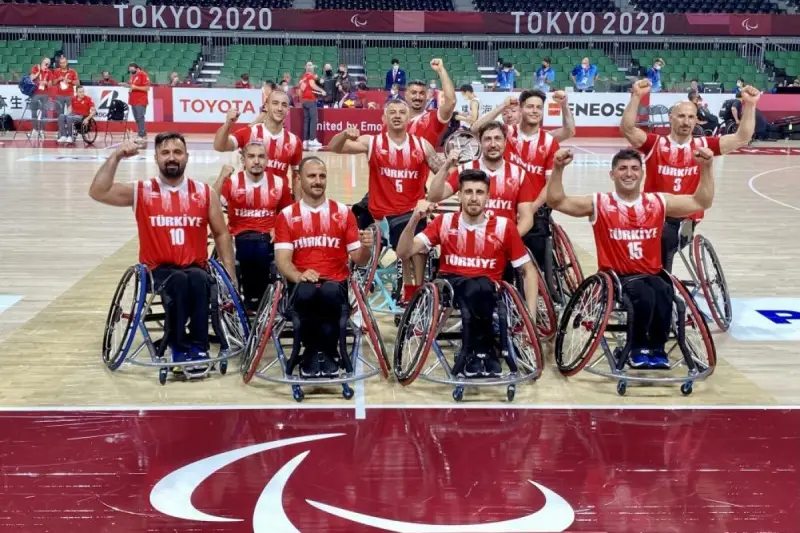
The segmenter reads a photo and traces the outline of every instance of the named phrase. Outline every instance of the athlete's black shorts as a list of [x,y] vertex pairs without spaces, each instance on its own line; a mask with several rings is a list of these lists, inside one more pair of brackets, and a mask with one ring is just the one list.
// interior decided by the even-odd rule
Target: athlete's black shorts
[[[674,257],[677,252],[688,244],[688,241],[682,240],[680,233],[680,226],[684,219],[672,218],[666,218],[662,234],[662,263],[663,267],[666,271],[671,272],[673,267]],[[692,220],[692,232],[696,226],[696,222]]]
[[[386,217],[389,228],[389,242],[392,249],[396,250],[401,235],[408,223],[414,211],[399,215],[391,215]],[[422,218],[418,223],[414,231],[414,235],[415,235],[424,230],[427,225],[426,219]]]

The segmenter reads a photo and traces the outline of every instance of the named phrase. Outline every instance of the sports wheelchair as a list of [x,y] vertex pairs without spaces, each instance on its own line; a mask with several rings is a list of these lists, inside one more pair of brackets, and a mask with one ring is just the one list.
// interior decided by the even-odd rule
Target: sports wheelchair
[[82,121],[72,122],[73,132],[71,136],[74,139],[81,137],[85,145],[93,145],[97,138],[98,132],[97,124],[94,119],[90,119],[85,125]]
[[[250,330],[243,307],[226,271],[216,260],[210,259],[207,271],[211,279],[210,320],[214,334],[210,339],[221,346],[217,357],[199,361],[173,362],[166,355],[166,331],[162,339],[154,339],[152,333],[159,329],[164,332],[166,315],[158,289],[154,290],[154,281],[151,272],[142,264],[133,265],[125,271],[116,289],[107,317],[103,342],[103,361],[110,370],[116,371],[125,363],[159,369],[159,383],[166,384],[170,369],[187,380],[205,377],[218,365],[221,376],[227,372],[228,360],[242,353]],[[136,347],[132,348],[137,331],[141,334],[142,340]],[[145,349],[150,356],[150,360],[140,360],[139,356]],[[151,329],[148,325],[157,325]]]
[[[461,344],[461,323],[458,310],[455,306],[452,286],[443,278],[426,283],[416,291],[403,315],[398,328],[394,353],[394,374],[402,385],[409,385],[419,378],[432,382],[454,386],[453,400],[462,401],[465,387],[492,386],[506,386],[507,401],[514,401],[517,383],[537,379],[541,374],[543,366],[541,347],[526,307],[518,291],[505,280],[497,284],[497,304],[493,320],[493,327],[499,338],[500,353],[508,368],[507,372],[497,377],[479,378],[467,378],[460,375],[466,361],[466,353],[456,357],[452,365],[443,351],[443,346],[453,347],[458,354]],[[426,367],[426,361],[432,348],[436,356],[435,361]]]
[[[284,348],[293,349],[295,340],[290,311],[294,294],[288,290],[284,279],[276,274],[276,282],[271,284],[262,300],[246,345],[244,359],[241,369],[243,380],[247,385],[255,376],[271,382],[291,385],[293,397],[299,403],[306,397],[302,385],[317,386],[341,384],[343,397],[350,400],[355,394],[350,384],[381,374],[388,379],[390,367],[381,334],[364,292],[364,284],[372,283],[369,278],[361,278],[354,271],[347,281],[351,310],[343,333],[350,345],[347,354],[342,354],[339,375],[334,377],[304,378],[294,374],[297,362],[286,356]],[[361,340],[365,338],[377,362],[377,366],[363,355]],[[271,342],[274,346],[277,355],[269,361],[262,363],[265,350]]]
[[[669,370],[635,370],[635,375],[629,374],[625,367],[630,356],[633,322],[630,318],[633,313],[632,303],[623,293],[619,277],[612,271],[600,271],[584,280],[572,296],[561,317],[555,341],[555,360],[560,372],[566,376],[572,376],[584,369],[594,374],[617,380],[617,394],[625,395],[628,382],[669,383],[681,383],[681,394],[691,395],[694,382],[706,380],[713,372],[716,364],[716,354],[713,340],[705,321],[691,295],[682,282],[667,272],[661,272],[672,282],[675,292],[670,338],[667,344],[668,357],[679,348],[680,357],[673,357]],[[675,376],[675,371],[684,366],[689,370],[686,377]],[[602,368],[603,359],[608,363],[608,371]],[[652,373],[666,373],[671,375],[657,376]]]

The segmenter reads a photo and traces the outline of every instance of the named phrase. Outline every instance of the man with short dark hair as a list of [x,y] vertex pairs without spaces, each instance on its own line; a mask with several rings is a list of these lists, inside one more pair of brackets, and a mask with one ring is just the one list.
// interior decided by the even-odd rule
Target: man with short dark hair
[[385,78],[385,85],[384,90],[388,92],[393,84],[397,84],[401,89],[405,89],[406,85],[406,72],[400,68],[399,60],[395,58],[391,60],[392,68],[387,71]]
[[148,74],[135,63],[131,62],[128,67],[130,78],[129,83],[120,84],[129,87],[129,105],[138,129],[139,143],[146,143],[146,127],[145,120],[146,110],[149,100],[148,96],[151,83]]
[[460,128],[469,130],[474,123],[478,120],[479,116],[480,103],[479,99],[475,96],[473,87],[469,84],[465,84],[460,87],[460,91],[465,102],[460,112],[456,113],[455,118],[460,121]]
[[243,73],[240,78],[236,83],[236,88],[248,89],[252,88],[252,85],[249,80],[249,73]]
[[555,81],[555,72],[551,65],[551,58],[547,56],[543,57],[541,66],[537,69],[535,74],[536,78],[536,82],[534,88],[546,93],[551,91],[551,86]]
[[72,98],[69,113],[64,113],[60,114],[58,119],[59,133],[58,143],[63,143],[70,144],[74,142],[73,134],[75,122],[80,122],[85,126],[96,115],[96,108],[92,99],[85,94],[85,89],[81,86],[76,87],[76,96]]

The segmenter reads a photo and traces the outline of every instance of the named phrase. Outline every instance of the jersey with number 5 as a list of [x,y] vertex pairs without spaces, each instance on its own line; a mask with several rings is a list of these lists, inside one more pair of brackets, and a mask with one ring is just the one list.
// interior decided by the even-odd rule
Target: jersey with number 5
[[419,137],[407,134],[404,142],[398,145],[388,138],[386,133],[370,136],[368,157],[369,165],[369,177],[368,190],[369,194],[368,207],[370,213],[376,221],[389,216],[401,215],[413,210],[419,200],[425,198],[425,186],[429,173],[429,169],[423,144]]
[[634,202],[626,202],[613,193],[596,193],[593,197],[593,215],[591,219],[594,233],[599,270],[612,270],[620,275],[639,274],[658,274],[662,268],[661,239],[665,220],[666,204],[664,196],[659,193],[643,193]]
[[177,187],[168,186],[157,178],[134,182],[134,211],[137,223],[139,238],[139,261],[151,269],[167,264],[182,267],[193,265],[206,267],[208,256],[208,223],[210,203],[209,185],[187,178]]

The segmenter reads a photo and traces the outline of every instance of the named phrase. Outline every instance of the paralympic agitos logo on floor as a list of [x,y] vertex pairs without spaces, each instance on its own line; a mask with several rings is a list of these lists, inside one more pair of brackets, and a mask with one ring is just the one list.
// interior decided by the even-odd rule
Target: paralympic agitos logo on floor
[[[230,518],[208,514],[196,508],[192,503],[192,494],[211,475],[237,461],[253,455],[284,447],[341,437],[344,433],[328,433],[277,440],[236,449],[208,457],[174,470],[156,483],[150,494],[150,503],[155,509],[164,514],[181,520],[219,523],[230,522],[244,522],[245,518]],[[566,500],[546,487],[529,480],[532,485],[542,492],[546,502],[541,508],[531,514],[504,521],[454,525],[405,522],[359,513],[300,497],[309,507],[350,522],[384,531],[405,532],[473,533],[491,531],[499,533],[534,532],[550,532],[563,531],[573,523],[575,516],[574,510]],[[317,446],[300,453],[283,465],[267,483],[257,501],[252,514],[252,528],[254,533],[300,533],[284,510],[283,501],[284,489],[292,474]]]

